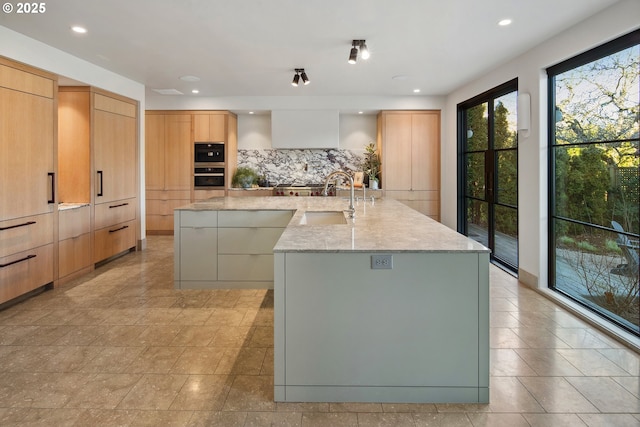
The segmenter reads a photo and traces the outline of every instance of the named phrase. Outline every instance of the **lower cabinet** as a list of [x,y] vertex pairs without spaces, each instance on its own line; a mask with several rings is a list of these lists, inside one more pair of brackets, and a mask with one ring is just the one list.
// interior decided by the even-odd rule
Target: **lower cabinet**
[[177,210],[175,216],[174,237],[175,261],[174,272],[175,288],[236,288],[259,289],[272,288],[274,279],[273,262],[273,248],[293,215],[293,211],[203,211]]
[[53,229],[54,217],[53,213],[32,216],[14,219],[0,222],[0,304],[54,281],[54,248]]
[[93,262],[97,263],[110,257],[136,247],[136,199],[132,198],[101,204],[95,206],[95,216],[94,247]]
[[172,234],[174,225],[174,210],[179,207],[190,203],[190,191],[172,190],[150,190],[146,192],[146,229],[148,234]]
[[58,262],[58,276],[59,280],[63,280],[76,273],[91,267],[92,263],[91,252],[91,245],[90,206],[88,205],[59,210],[59,234],[58,249],[59,253]]

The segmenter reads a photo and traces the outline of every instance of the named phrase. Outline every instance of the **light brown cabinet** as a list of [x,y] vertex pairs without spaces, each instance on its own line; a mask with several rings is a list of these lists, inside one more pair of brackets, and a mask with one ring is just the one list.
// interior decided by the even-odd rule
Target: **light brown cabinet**
[[56,203],[56,172],[55,151],[56,135],[55,131],[57,82],[54,76],[11,61],[0,58],[0,173],[0,303],[4,302],[54,281],[56,270],[54,264],[55,252],[54,248],[55,226],[57,220]]
[[92,134],[94,154],[93,158],[94,194],[94,242],[93,261],[96,263],[124,251],[134,249],[136,245],[137,191],[137,103],[128,99],[96,91],[93,95],[93,111]]
[[193,114],[193,120],[194,142],[226,142],[227,138],[227,112],[197,112]]
[[192,119],[191,114],[164,114],[148,111],[145,116],[145,130],[146,142],[145,146],[146,208],[146,226],[148,234],[170,234],[173,230],[173,208],[190,203],[191,178],[193,174],[192,147],[191,133]]
[[378,145],[381,153],[382,167],[382,188],[386,197],[396,199],[434,219],[440,221],[440,111],[426,110],[424,111],[383,111],[378,115],[379,137]]
[[59,275],[59,280],[66,281],[74,277],[76,273],[82,273],[90,271],[92,265],[91,248],[91,212],[90,205],[86,204],[81,206],[60,210],[59,215],[59,239],[58,243],[59,251],[59,259],[58,263]]

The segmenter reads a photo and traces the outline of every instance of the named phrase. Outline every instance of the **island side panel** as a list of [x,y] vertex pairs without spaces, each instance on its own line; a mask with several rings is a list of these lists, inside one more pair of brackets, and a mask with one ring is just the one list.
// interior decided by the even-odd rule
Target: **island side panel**
[[276,284],[276,313],[284,307],[284,332],[276,343],[276,368],[284,363],[284,372],[276,371],[276,386],[285,383],[283,400],[296,401],[431,401],[478,402],[481,369],[479,318],[478,253],[393,253],[393,270],[371,270],[371,253],[287,253],[284,258],[284,274]]
[[478,402],[483,403],[489,403],[490,395],[489,383],[490,381],[490,289],[489,276],[490,252],[477,253],[478,259],[478,290],[479,310],[478,314],[479,356],[479,391]]

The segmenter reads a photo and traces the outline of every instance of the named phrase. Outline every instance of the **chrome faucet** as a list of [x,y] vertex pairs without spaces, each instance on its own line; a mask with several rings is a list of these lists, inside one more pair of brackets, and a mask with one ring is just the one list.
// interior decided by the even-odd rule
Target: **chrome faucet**
[[[350,202],[348,210],[349,214],[349,218],[355,218],[354,195],[354,184],[353,177],[347,173],[339,170],[340,171],[335,171],[330,173],[326,178],[324,184],[323,195],[327,197],[327,191],[330,180],[334,177],[338,175],[342,175],[348,178],[350,186]],[[337,188],[336,193],[337,195]]]

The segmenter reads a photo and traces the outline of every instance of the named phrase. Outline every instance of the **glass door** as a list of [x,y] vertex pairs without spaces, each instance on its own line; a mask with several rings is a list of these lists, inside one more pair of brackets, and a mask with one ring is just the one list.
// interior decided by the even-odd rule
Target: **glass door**
[[518,263],[518,192],[518,173],[516,113],[517,97],[517,80],[502,86],[466,102],[459,107],[460,136],[459,141],[461,164],[460,172],[461,178],[459,213],[459,228],[462,233],[490,248],[492,252],[491,260],[517,273]]

